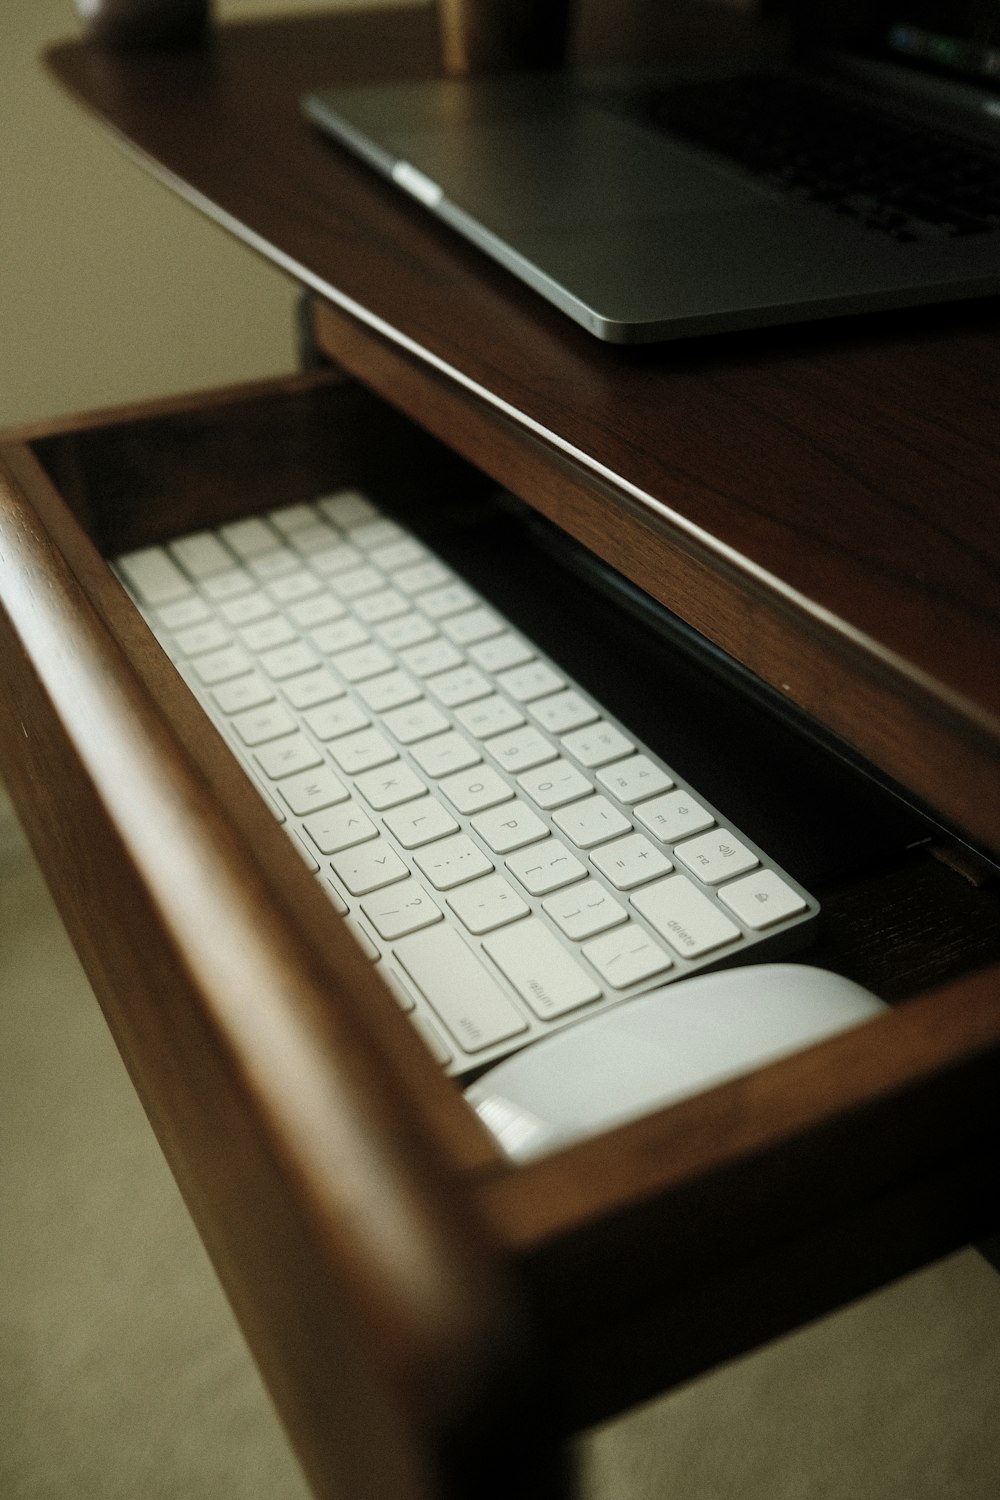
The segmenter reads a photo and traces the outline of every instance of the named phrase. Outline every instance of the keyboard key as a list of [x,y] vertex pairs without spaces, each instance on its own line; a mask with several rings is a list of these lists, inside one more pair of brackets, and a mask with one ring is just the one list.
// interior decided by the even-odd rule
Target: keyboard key
[[435,559],[429,559],[423,562],[394,574],[394,583],[401,590],[412,596],[446,584],[452,576],[442,563]]
[[293,708],[303,711],[343,696],[344,688],[326,668],[314,668],[305,672],[283,679],[281,683],[281,691]]
[[303,503],[295,503],[272,509],[268,514],[268,519],[273,527],[284,536],[290,536],[297,531],[314,526],[317,522],[317,514],[310,504]]
[[261,667],[269,677],[277,681],[299,674],[319,665],[318,657],[308,644],[299,640],[266,652],[259,658]]
[[175,645],[182,655],[189,657],[197,656],[210,650],[216,650],[229,644],[231,639],[230,632],[218,620],[210,619],[178,631],[174,637]]
[[355,788],[376,811],[384,811],[427,794],[425,783],[412,769],[397,760],[383,767],[363,773],[355,778]]
[[441,703],[446,707],[457,707],[492,694],[492,685],[476,668],[464,665],[453,670],[429,678],[426,683],[427,690]]
[[542,728],[555,735],[561,735],[571,730],[594,721],[599,717],[598,711],[579,694],[571,689],[531,702],[530,713]]
[[257,653],[264,652],[297,639],[297,632],[288,620],[279,615],[275,614],[244,626],[240,631],[240,640],[248,650]]
[[203,596],[214,603],[222,603],[253,591],[255,587],[253,578],[245,570],[236,568],[199,580],[199,589]]
[[397,591],[390,588],[384,588],[368,594],[357,600],[354,607],[357,617],[368,625],[375,625],[406,614],[409,609],[409,602]]
[[499,983],[453,928],[438,924],[420,933],[401,939],[393,949],[396,960],[431,1006],[450,1034],[467,1053],[473,1054],[528,1031],[527,1023]]
[[643,835],[633,833],[623,838],[617,839],[594,850],[591,856],[592,863],[618,890],[630,890],[670,871],[672,867],[670,860]]
[[335,658],[337,654],[365,644],[370,638],[367,631],[353,617],[329,622],[311,631],[311,640],[316,649],[323,654]]
[[739,928],[703,893],[697,889],[687,877],[676,874],[634,892],[630,898],[632,905],[674,949],[686,957],[695,958],[735,941],[740,937]]
[[552,821],[577,847],[588,850],[618,835],[631,830],[631,823],[608,799],[598,793],[554,812]]
[[218,607],[218,613],[227,623],[234,627],[244,626],[276,614],[276,607],[272,600],[260,590],[254,590],[248,593],[242,593],[231,599],[223,600]]
[[446,896],[447,904],[458,916],[468,931],[476,935],[486,933],[528,914],[531,909],[502,875],[491,874],[456,888]]
[[457,831],[460,825],[447,809],[434,797],[426,795],[386,814],[383,819],[385,826],[405,850],[414,849]]
[[504,628],[504,622],[491,610],[485,607],[479,607],[442,620],[440,627],[443,634],[450,640],[459,645],[468,646],[499,634]]
[[418,677],[427,678],[448,671],[462,663],[463,659],[460,652],[450,643],[436,636],[431,639],[401,652],[401,659],[405,666]]
[[561,739],[562,748],[585,768],[591,769],[604,766],[633,752],[636,747],[616,727],[604,721],[600,721],[591,726],[572,731]]
[[591,782],[566,760],[560,758],[523,773],[517,778],[518,784],[532,799],[539,806],[547,810],[560,807],[591,793],[592,789]]
[[397,759],[396,751],[386,739],[376,730],[368,728],[343,736],[330,742],[329,753],[344,773],[352,776],[388,763]]
[[674,856],[706,884],[716,884],[753,868],[759,863],[756,855],[739,840],[726,830],[717,828],[675,847]]
[[381,589],[384,583],[382,575],[375,569],[366,565],[361,567],[334,574],[330,579],[330,587],[342,601],[358,600],[361,596]]
[[163,605],[181,598],[191,593],[191,583],[164,550],[156,546],[136,550],[117,559],[118,570],[123,574],[128,586],[142,603],[150,606]]
[[345,613],[345,606],[329,593],[322,592],[289,605],[286,610],[287,616],[299,630],[310,630],[343,617]]
[[608,984],[615,988],[622,989],[672,968],[672,960],[663,948],[645,933],[637,923],[630,922],[584,945],[582,951]]
[[535,1013],[542,1019],[555,1018],[601,997],[601,987],[567,951],[565,947],[538,918],[531,917],[484,938],[483,948]]
[[440,790],[453,806],[462,814],[474,814],[512,799],[514,794],[508,783],[489,767],[478,766],[445,778],[440,783]]
[[498,682],[503,691],[519,703],[529,703],[552,693],[565,685],[561,676],[545,663],[540,661],[530,661],[523,666],[498,674]]
[[382,646],[374,643],[367,643],[347,652],[340,652],[332,657],[332,665],[348,683],[356,683],[391,670],[395,665],[391,656]]
[[549,832],[546,824],[522,800],[518,799],[481,813],[471,819],[471,827],[495,853],[502,854],[518,849],[547,837]]
[[429,894],[416,880],[406,879],[370,895],[361,902],[361,909],[383,939],[389,941],[441,921],[442,913]]
[[272,701],[275,695],[274,687],[256,672],[251,672],[223,682],[213,689],[211,696],[223,713],[229,715]]
[[421,848],[414,856],[414,862],[437,890],[447,890],[493,870],[492,863],[479,847],[465,834],[457,833]]
[[462,727],[480,741],[522,725],[525,721],[522,713],[506,699],[494,694],[458,708],[455,713],[455,719]]
[[384,714],[383,723],[402,745],[410,745],[445,731],[448,727],[448,721],[438,708],[423,699],[419,699],[411,704]]
[[269,779],[275,780],[322,764],[323,758],[321,754],[307,737],[299,732],[262,746],[254,751],[254,759]]
[[349,801],[303,819],[303,827],[323,855],[332,855],[374,838],[378,835],[378,829],[356,803]]
[[505,770],[516,773],[556,759],[558,753],[554,745],[534,727],[527,725],[523,727],[492,738],[487,745],[488,752]]
[[714,816],[687,792],[679,789],[634,807],[634,814],[637,820],[662,841],[670,843],[713,825],[715,821]]
[[296,722],[284,707],[275,701],[236,715],[231,721],[244,746],[252,747],[294,732],[297,727]]
[[330,767],[322,765],[317,768],[282,779],[278,787],[279,794],[293,813],[300,815],[310,814],[348,800],[348,791]]
[[226,680],[246,674],[253,664],[252,660],[240,646],[233,645],[198,657],[193,661],[193,668],[201,682],[208,686],[213,686]]
[[247,565],[250,573],[259,581],[265,583],[299,570],[301,564],[298,554],[287,546],[282,546],[274,551],[249,560]]
[[304,600],[319,593],[323,587],[313,573],[304,570],[288,573],[273,580],[267,584],[267,593],[276,603],[288,605]]
[[405,673],[397,669],[363,681],[358,686],[358,694],[373,714],[382,714],[416,700],[421,696],[420,689],[416,682]]
[[[380,623],[375,629],[375,633],[385,646],[393,650],[401,651],[435,638],[435,628],[424,616],[411,612]],[[417,675],[423,675],[414,664],[404,657],[404,664]]]
[[437,778],[478,763],[481,759],[478,750],[456,731],[448,731],[432,738],[423,740],[413,747],[411,753],[418,764],[431,778]]
[[571,940],[582,941],[628,920],[628,912],[595,879],[588,879],[556,892],[542,901],[542,908]]
[[586,875],[585,866],[557,839],[550,837],[543,841],[517,851],[508,857],[505,862],[508,869],[531,895],[544,895],[573,883]]
[[190,578],[197,580],[232,569],[234,561],[233,555],[218,539],[213,533],[205,531],[191,534],[170,543],[168,549],[173,558]]
[[351,895],[360,896],[406,878],[409,873],[404,863],[384,839],[377,837],[344,852],[333,855],[330,861],[331,866]]
[[212,609],[200,596],[192,594],[186,597],[160,607],[157,611],[158,622],[167,630],[176,631],[201,623],[212,618]]
[[345,488],[316,501],[316,507],[329,521],[344,529],[363,524],[378,517],[379,513],[378,509],[370,499],[355,489]]
[[232,552],[242,561],[273,550],[280,545],[278,537],[275,532],[262,518],[250,517],[220,527],[220,535]]
[[323,742],[337,739],[367,726],[371,722],[368,716],[357,705],[344,697],[335,701],[325,703],[304,714],[304,722],[314,735]]
[[440,620],[449,615],[466,610],[477,602],[476,597],[466,585],[456,580],[440,587],[420,594],[416,602],[423,613],[432,620]]
[[673,785],[672,779],[645,754],[635,754],[596,771],[596,780],[622,803],[631,806],[638,802],[669,790]]
[[721,901],[747,926],[755,930],[762,930],[807,909],[807,903],[797,892],[772,871],[762,869],[722,887],[719,893]]
[[470,659],[484,671],[495,674],[521,665],[531,660],[535,654],[533,649],[528,642],[508,631],[498,636],[470,646],[467,653]]

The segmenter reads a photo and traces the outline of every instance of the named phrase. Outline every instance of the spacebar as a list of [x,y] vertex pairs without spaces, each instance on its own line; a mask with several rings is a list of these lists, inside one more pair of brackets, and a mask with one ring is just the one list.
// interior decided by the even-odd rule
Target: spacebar
[[469,1053],[474,1053],[527,1030],[527,1023],[498,983],[454,929],[437,926],[401,939],[393,949],[396,958],[460,1046]]

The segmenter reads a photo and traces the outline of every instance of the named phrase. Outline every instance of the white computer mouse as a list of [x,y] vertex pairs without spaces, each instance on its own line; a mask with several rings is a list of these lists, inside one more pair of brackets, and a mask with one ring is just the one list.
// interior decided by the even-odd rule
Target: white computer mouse
[[512,1160],[527,1161],[735,1077],[882,1013],[887,1005],[855,982],[813,966],[774,963],[735,967],[674,982],[586,1018],[500,1062],[465,1089],[468,1100]]

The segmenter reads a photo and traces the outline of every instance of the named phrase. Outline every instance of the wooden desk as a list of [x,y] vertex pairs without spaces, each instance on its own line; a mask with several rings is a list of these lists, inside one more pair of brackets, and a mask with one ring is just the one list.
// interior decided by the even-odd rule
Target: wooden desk
[[[298,94],[325,79],[425,74],[437,65],[432,18],[423,8],[380,16],[350,13],[228,27],[200,54],[116,58],[70,43],[50,55],[55,75],[167,182],[311,287],[314,339],[340,369],[274,386],[8,436],[0,544],[3,769],[152,1119],[318,1492],[412,1496],[483,1484],[482,1445],[505,1456],[495,1486],[529,1494],[529,1473],[553,1485],[552,1446],[561,1433],[721,1360],[995,1227],[1000,1024],[997,893],[945,871],[964,916],[925,938],[924,979],[888,987],[907,1002],[871,1026],[524,1170],[510,1170],[418,1046],[212,738],[103,565],[101,554],[344,477],[457,483],[450,449],[514,490],[983,847],[1000,856],[1000,460],[998,313],[993,303],[630,351],[600,346],[301,123]],[[585,6],[580,49],[605,47],[608,9]],[[169,831],[153,842],[135,833],[136,814],[155,808]],[[890,883],[875,881],[865,899],[877,928]],[[523,1446],[509,1444],[513,1420],[534,1411]],[[634,10],[615,10],[623,48]],[[220,929],[239,959],[218,962]]]

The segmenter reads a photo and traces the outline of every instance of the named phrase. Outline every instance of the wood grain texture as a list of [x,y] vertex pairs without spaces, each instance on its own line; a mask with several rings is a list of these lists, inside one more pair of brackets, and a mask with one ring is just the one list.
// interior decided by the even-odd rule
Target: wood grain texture
[[[58,49],[49,61],[64,84],[126,139],[151,169],[321,293],[331,307],[321,320],[324,343],[356,373],[385,391],[404,364],[407,410],[431,427],[455,423],[481,462],[499,420],[527,439],[518,481],[523,497],[544,506],[739,658],[993,848],[1000,848],[1000,797],[981,789],[1000,753],[1000,574],[996,499],[1000,466],[998,315],[992,303],[709,339],[637,351],[599,345],[301,122],[300,92],[324,80],[427,75],[438,67],[432,14],[405,10],[377,18],[351,14],[219,28],[213,48],[199,57],[108,58],[75,46]],[[576,502],[553,490],[533,441],[569,462]],[[607,6],[583,6],[579,45],[583,53],[608,39]],[[642,7],[629,6],[618,34],[624,51]],[[663,47],[671,32],[655,7]]]

